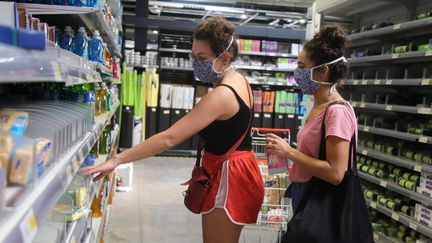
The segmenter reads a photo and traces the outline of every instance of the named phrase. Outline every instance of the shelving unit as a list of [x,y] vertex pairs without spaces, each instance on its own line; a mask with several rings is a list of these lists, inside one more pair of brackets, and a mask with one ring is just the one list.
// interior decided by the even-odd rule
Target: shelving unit
[[[431,72],[432,50],[418,51],[417,45],[429,43],[432,32],[432,18],[414,20],[420,14],[430,10],[430,2],[420,0],[416,1],[358,0],[316,0],[316,7],[319,13],[342,18],[346,21],[351,21],[350,26],[354,31],[349,36],[353,53],[348,60],[353,71],[346,83],[346,96],[373,93],[390,93],[396,96],[394,104],[383,104],[363,102],[352,99],[351,104],[359,114],[373,114],[373,118],[388,117],[395,119],[409,116],[415,121],[431,120],[432,108],[426,101],[424,106],[416,102],[416,96],[425,97],[430,94],[431,84]],[[360,140],[364,137],[369,141],[373,141],[381,136],[383,141],[403,142],[404,148],[413,149],[417,152],[423,151],[430,151],[432,137],[400,131],[369,126],[365,126],[363,122],[358,127]],[[399,156],[377,151],[373,149],[363,146],[357,146],[357,154],[363,155],[423,174],[432,172],[432,166]],[[409,190],[400,186],[395,182],[370,175],[359,171],[359,175],[363,180],[385,189],[407,197],[419,203],[426,205],[432,205],[432,198],[419,189],[418,192]],[[414,218],[396,212],[368,199],[367,204],[371,207],[427,237],[432,238],[432,229],[415,221]],[[373,238],[378,242],[394,242],[376,231]],[[394,47],[399,45],[409,45],[408,52],[400,53],[394,53]],[[399,92],[402,100],[413,100],[407,105],[399,105],[397,100]]]
[[383,206],[376,202],[366,199],[366,203],[369,207],[373,208],[382,213],[402,224],[430,238],[432,237],[432,230],[429,228],[419,223],[412,218],[401,213],[395,212],[394,211]]
[[369,79],[359,80],[353,79],[355,80],[347,80],[345,84],[343,85],[353,85],[358,86],[362,85],[364,86],[366,85],[371,86],[369,85],[378,86],[428,86],[432,85],[431,79],[378,79]]
[[[101,76],[97,70],[97,66],[101,69],[102,66],[91,62],[71,52],[55,47],[49,47],[44,51],[30,51],[0,44],[0,54],[6,61],[0,63],[0,83],[35,82],[63,82],[68,86],[81,84],[85,83],[102,82]],[[105,67],[104,72],[110,73]]]
[[387,180],[375,177],[368,174],[362,172],[358,172],[360,177],[363,179],[373,183],[382,187],[398,193],[418,202],[421,202],[430,205],[432,204],[432,199],[427,196],[421,194],[401,187],[396,183],[392,181]]
[[389,155],[384,153],[378,152],[368,148],[362,147],[364,146],[359,145],[358,147],[357,145],[357,153],[377,159],[396,165],[412,170],[419,172],[425,172],[432,173],[432,166],[421,163],[419,163],[416,161],[407,159],[402,157]]
[[[35,219],[39,224],[46,217],[61,196],[67,188],[74,176],[78,171],[86,156],[97,140],[105,126],[114,114],[119,106],[119,104],[115,104],[111,112],[95,118],[96,123],[92,131],[86,134],[82,140],[70,148],[66,154],[50,168],[47,171],[39,181],[32,187],[19,197],[23,199],[13,206],[15,207],[4,214],[0,220],[0,242],[22,242],[27,237],[21,229],[20,225],[30,219]],[[9,201],[19,193],[16,188],[12,188],[8,187],[7,190],[9,197],[5,201]]]
[[383,234],[379,232],[374,232],[373,235],[374,241],[377,243],[394,243],[391,239],[387,237]]
[[396,138],[408,141],[415,142],[430,144],[432,144],[432,137],[401,132],[393,130],[379,128],[369,127],[371,126],[358,125],[358,130],[361,131],[374,134],[390,137]]
[[66,6],[56,5],[37,4],[21,3],[17,3],[18,8],[25,8],[27,12],[33,15],[45,15],[58,16],[62,20],[58,22],[68,25],[67,24],[73,25],[84,26],[92,32],[95,30],[99,30],[100,33],[105,42],[107,42],[108,47],[113,55],[121,57],[121,53],[110,27],[102,12],[99,8]]

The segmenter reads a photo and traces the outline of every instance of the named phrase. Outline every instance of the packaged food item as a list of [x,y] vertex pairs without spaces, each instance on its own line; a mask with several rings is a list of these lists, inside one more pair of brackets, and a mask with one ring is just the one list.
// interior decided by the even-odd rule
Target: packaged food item
[[24,134],[28,125],[28,113],[26,112],[10,110],[0,110],[0,132],[11,132],[14,134],[21,136]]
[[45,138],[39,138],[35,139],[35,152],[37,171],[37,176],[40,177],[43,173],[44,169],[47,165],[48,162],[48,158],[51,150],[51,141]]
[[9,178],[9,182],[13,184],[20,185],[26,185],[32,182],[34,175],[34,165],[33,143],[24,143],[16,149],[13,155],[12,154],[11,162]]

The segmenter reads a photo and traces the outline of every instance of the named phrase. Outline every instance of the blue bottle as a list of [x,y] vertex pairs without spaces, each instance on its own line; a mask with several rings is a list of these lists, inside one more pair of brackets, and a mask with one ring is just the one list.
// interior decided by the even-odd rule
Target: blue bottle
[[71,27],[70,26],[66,26],[64,30],[60,44],[60,47],[63,49],[70,51],[72,51],[72,45],[74,37],[73,31]]
[[99,62],[103,64],[104,64],[104,60],[103,55],[104,49],[101,36],[100,35],[98,30],[96,30],[93,34],[93,36],[89,44],[89,59],[90,61]]
[[75,0],[74,5],[74,6],[78,7],[87,6],[87,0]]
[[77,34],[74,39],[73,46],[73,52],[78,55],[87,59],[88,59],[88,38],[84,27],[80,27]]

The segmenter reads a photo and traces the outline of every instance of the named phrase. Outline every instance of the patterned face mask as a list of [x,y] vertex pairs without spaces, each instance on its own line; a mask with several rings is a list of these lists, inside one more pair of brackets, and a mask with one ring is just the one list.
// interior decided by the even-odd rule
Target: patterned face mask
[[319,89],[321,84],[327,85],[331,85],[332,86],[330,91],[331,93],[335,91],[336,89],[336,83],[332,84],[332,83],[317,81],[313,79],[313,70],[323,65],[328,65],[336,63],[340,61],[346,62],[346,61],[345,57],[341,57],[339,58],[334,60],[330,62],[326,63],[310,68],[296,68],[294,71],[294,77],[297,83],[303,94],[308,95],[314,95]]
[[223,53],[221,53],[217,58],[212,61],[198,60],[194,60],[193,63],[193,70],[195,77],[204,83],[212,83],[217,81],[220,80],[223,74],[227,69],[221,72],[216,71],[214,66],[215,66],[216,61],[230,48],[234,40],[233,36],[230,42],[230,43]]

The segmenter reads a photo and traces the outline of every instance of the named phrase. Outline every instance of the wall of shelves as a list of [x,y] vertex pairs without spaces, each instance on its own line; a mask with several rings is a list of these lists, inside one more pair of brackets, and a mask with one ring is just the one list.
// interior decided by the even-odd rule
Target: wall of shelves
[[[359,120],[359,141],[366,139],[367,145],[358,145],[357,154],[361,156],[366,156],[373,161],[383,161],[392,166],[398,166],[409,172],[416,173],[424,179],[432,171],[432,164],[427,160],[420,160],[406,157],[404,150],[419,153],[431,151],[432,138],[426,127],[427,122],[432,118],[432,107],[429,101],[432,74],[431,63],[432,48],[425,45],[430,42],[432,18],[416,19],[422,13],[429,11],[431,6],[430,2],[422,0],[410,1],[361,1],[357,0],[335,1],[329,1],[317,0],[317,8],[321,13],[344,18],[352,22],[350,26],[352,31],[349,37],[352,43],[352,48],[348,54],[352,72],[345,84],[343,94],[356,110],[357,115],[365,115],[369,120]],[[413,190],[406,189],[398,184],[399,175],[394,182],[386,178],[386,171],[383,179],[371,174],[372,170],[367,173],[359,170],[359,175],[366,184],[371,183],[376,188],[386,189],[384,191],[409,198],[417,205],[432,205],[432,198],[430,193],[420,187],[420,180],[414,182]],[[368,206],[427,237],[432,238],[432,228],[419,222],[413,215],[408,216],[393,210],[377,202],[367,199]],[[378,242],[396,242],[380,232],[375,232],[374,238]],[[420,133],[411,131],[408,128],[425,121]],[[385,151],[386,146],[396,146],[392,153]],[[397,53],[396,47],[405,45],[401,53]],[[422,48],[427,48],[420,50],[420,44],[425,44]],[[383,123],[378,122],[383,118]]]

